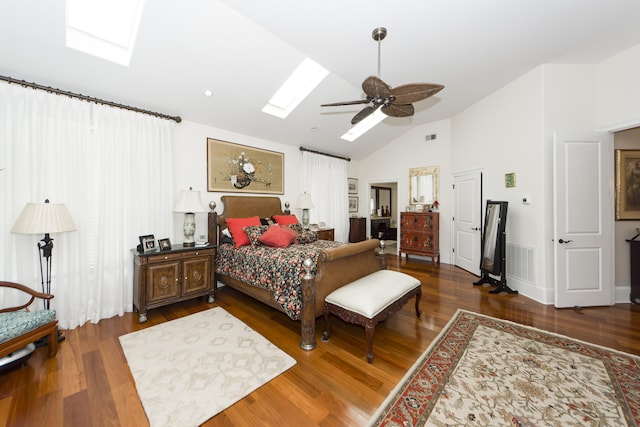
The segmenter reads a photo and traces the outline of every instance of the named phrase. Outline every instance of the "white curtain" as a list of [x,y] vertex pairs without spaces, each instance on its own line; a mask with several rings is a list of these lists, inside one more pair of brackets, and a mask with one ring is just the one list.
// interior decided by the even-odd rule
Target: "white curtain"
[[349,231],[347,160],[332,157],[303,151],[302,181],[303,185],[302,189],[310,195],[315,208],[310,210],[310,223],[324,222],[329,227],[334,227],[335,241],[347,242]]
[[[0,187],[4,193],[0,216],[3,260],[0,266],[0,278],[40,289],[40,270],[37,243],[44,236],[11,234],[10,229],[27,202],[42,202],[48,198],[51,202],[66,204],[77,225],[78,231],[54,234],[53,264],[51,291],[55,296],[50,305],[56,310],[61,328],[72,329],[89,321],[94,322],[132,310],[132,256],[130,249],[136,247],[139,235],[154,234],[158,239],[172,235],[172,198],[171,137],[173,122],[134,112],[105,106],[9,84],[0,84],[0,153],[6,156],[0,165]],[[12,295],[0,295],[3,299],[16,298]]]

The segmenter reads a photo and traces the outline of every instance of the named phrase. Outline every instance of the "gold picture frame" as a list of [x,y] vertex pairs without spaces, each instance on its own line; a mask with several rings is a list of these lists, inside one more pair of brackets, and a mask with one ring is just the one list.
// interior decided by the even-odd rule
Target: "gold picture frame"
[[278,194],[284,194],[284,153],[271,151],[207,137],[207,192],[232,192]]
[[621,150],[615,150],[615,188],[616,220],[640,220],[640,150]]

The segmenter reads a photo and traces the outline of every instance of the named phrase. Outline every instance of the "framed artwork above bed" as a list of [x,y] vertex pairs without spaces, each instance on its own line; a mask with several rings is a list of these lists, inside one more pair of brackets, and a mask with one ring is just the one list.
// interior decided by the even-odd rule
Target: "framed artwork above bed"
[[219,140],[207,137],[207,191],[277,194],[284,194],[284,153],[280,153]]

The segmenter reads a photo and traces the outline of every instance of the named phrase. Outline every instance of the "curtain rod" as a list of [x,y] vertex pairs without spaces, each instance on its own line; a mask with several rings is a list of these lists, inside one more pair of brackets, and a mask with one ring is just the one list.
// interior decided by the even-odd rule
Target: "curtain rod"
[[350,162],[351,160],[350,158],[326,153],[302,147],[300,147],[300,151],[304,151],[313,153],[330,157],[341,159]]
[[35,83],[22,80],[13,79],[13,78],[0,75],[0,80],[4,80],[10,84],[15,83],[25,87],[41,90],[60,95],[65,95],[69,97],[96,103],[127,110],[145,114],[164,119],[173,120],[179,124],[182,120],[180,116],[172,116],[164,114],[125,105],[97,98],[87,96],[55,88],[45,86]]

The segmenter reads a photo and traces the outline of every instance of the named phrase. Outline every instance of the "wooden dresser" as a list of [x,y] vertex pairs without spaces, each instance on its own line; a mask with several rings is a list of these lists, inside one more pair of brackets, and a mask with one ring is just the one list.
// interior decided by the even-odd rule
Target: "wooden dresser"
[[134,307],[139,311],[139,323],[147,322],[147,310],[153,308],[201,296],[208,295],[209,304],[214,301],[214,294],[215,246],[195,247],[184,247],[180,245],[175,245],[172,250],[148,253],[139,253],[132,248],[134,267],[134,281],[133,285],[134,301]]
[[355,243],[366,240],[366,218],[362,217],[349,217],[350,222],[349,241],[351,243]]
[[439,213],[433,212],[401,212],[401,223],[399,256],[405,253],[408,259],[409,254],[426,256],[431,257],[432,262],[440,264],[439,241]]

